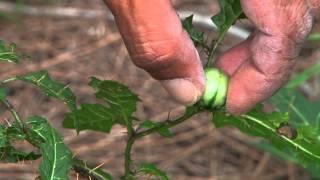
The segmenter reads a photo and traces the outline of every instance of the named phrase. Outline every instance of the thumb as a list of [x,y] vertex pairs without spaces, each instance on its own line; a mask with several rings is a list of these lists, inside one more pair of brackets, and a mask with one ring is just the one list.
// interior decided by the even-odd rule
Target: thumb
[[188,35],[183,29],[179,18],[172,5],[170,0],[123,0],[119,1],[109,0],[105,0],[113,14],[119,30],[132,60],[135,65],[145,70],[154,78],[160,81],[169,94],[180,103],[188,105],[194,103],[200,98],[203,93],[205,84],[204,75],[201,62],[197,51]]

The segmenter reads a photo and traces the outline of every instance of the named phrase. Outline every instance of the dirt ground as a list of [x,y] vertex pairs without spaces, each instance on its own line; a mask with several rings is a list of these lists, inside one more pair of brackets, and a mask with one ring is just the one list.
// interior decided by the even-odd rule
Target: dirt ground
[[[27,72],[43,69],[47,69],[53,78],[69,84],[79,98],[79,102],[94,102],[93,90],[87,85],[91,76],[119,81],[127,85],[143,99],[136,115],[142,118],[160,120],[165,120],[170,112],[171,118],[180,114],[183,108],[171,100],[158,82],[150,78],[147,73],[135,67],[130,61],[125,48],[113,21],[105,17],[91,18],[80,15],[76,17],[62,17],[46,15],[41,16],[21,14],[16,16],[8,15],[0,20],[0,37],[7,41],[16,43],[20,51],[32,57],[19,65],[13,65],[1,64],[0,77],[4,78],[15,74],[23,74]],[[211,120],[209,114],[202,114],[174,129],[175,136],[169,140],[156,135],[144,138],[135,145],[133,158],[139,162],[146,161],[155,163],[168,172],[172,180],[241,180],[245,179],[274,180],[298,180],[309,179],[307,172],[292,163],[283,161],[257,149],[251,144],[258,139],[249,137],[232,128],[215,129],[211,124]],[[119,126],[115,127],[110,134],[95,133],[86,131],[77,136],[74,131],[63,129],[62,124],[63,116],[67,109],[61,102],[48,98],[34,88],[22,83],[11,84],[10,99],[24,118],[33,115],[40,115],[48,118],[53,126],[57,128],[64,135],[66,144],[70,146],[76,156],[86,160],[89,164],[99,165],[118,179],[123,172],[123,155],[125,135],[125,129]],[[0,164],[0,180],[26,180],[35,179],[38,173],[37,166],[39,162],[22,162],[18,164]],[[45,6],[83,9],[109,12],[100,0],[63,0],[50,4],[29,0],[27,4],[37,7]],[[176,8],[180,10],[188,10],[207,15],[212,15],[219,8],[214,1],[204,0],[188,0],[182,1],[176,0]],[[320,58],[319,43],[306,43],[295,70],[300,71],[316,62]],[[304,89],[311,98],[320,95],[319,79],[313,79]],[[224,50],[239,42],[241,39],[233,37],[228,37],[220,50]],[[1,116],[0,122],[11,121],[7,113]],[[240,26],[251,29],[250,22],[240,22]],[[215,32],[200,26],[213,37]],[[25,148],[25,143],[16,145]],[[75,175],[70,179],[76,179]]]

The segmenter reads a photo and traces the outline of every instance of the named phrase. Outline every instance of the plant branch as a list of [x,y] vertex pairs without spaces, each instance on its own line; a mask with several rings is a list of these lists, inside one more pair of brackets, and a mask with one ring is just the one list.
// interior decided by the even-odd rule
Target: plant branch
[[136,139],[138,139],[153,133],[158,131],[159,129],[166,128],[171,128],[182,123],[186,121],[196,114],[200,113],[200,112],[204,111],[204,109],[198,105],[193,105],[195,106],[187,107],[185,114],[180,117],[174,120],[164,122],[164,123],[160,125],[138,133],[133,137]]
[[74,158],[72,164],[74,171],[75,171],[81,175],[90,177],[90,179],[95,180],[110,180],[112,179],[110,175],[99,168],[92,167],[88,165],[88,164],[81,160]]
[[16,121],[21,129],[24,129],[24,124],[22,120],[17,112],[14,108],[12,104],[6,99],[0,101],[2,101],[2,102],[7,108],[9,110]]
[[132,174],[133,176],[133,172],[131,170],[131,165],[132,161],[131,158],[131,154],[132,148],[136,140],[137,140],[145,136],[149,135],[158,131],[159,129],[164,128],[171,128],[180,124],[188,120],[193,116],[205,110],[200,106],[196,104],[196,105],[189,107],[187,107],[186,112],[180,117],[174,120],[168,121],[165,122],[160,125],[146,130],[141,132],[135,133],[135,132],[131,134],[128,139],[125,151],[125,172],[124,179],[129,179]]
[[212,65],[214,57],[215,54],[217,49],[224,37],[224,35],[219,35],[219,38],[214,42],[212,42],[211,48],[209,52],[209,54],[206,65],[205,64],[205,68],[209,68]]

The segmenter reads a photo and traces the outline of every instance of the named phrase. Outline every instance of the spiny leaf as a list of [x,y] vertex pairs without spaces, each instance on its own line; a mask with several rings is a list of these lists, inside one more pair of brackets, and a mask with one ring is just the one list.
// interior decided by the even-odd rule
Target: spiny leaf
[[41,89],[47,96],[53,97],[63,101],[63,102],[67,104],[70,109],[72,110],[76,109],[76,98],[72,91],[71,90],[67,85],[64,85],[56,81],[52,80],[47,71],[40,71],[38,72],[34,72],[23,76],[19,76],[17,77],[18,79],[35,85]]
[[21,56],[17,54],[16,49],[16,45],[12,43],[13,44],[7,45],[4,41],[0,40],[0,61],[10,62],[17,63],[20,61],[21,57]]
[[137,95],[132,92],[128,87],[124,85],[114,81],[106,80],[103,81],[98,79],[94,77],[92,77],[91,82],[88,84],[91,86],[98,91],[95,93],[96,97],[105,101],[112,107],[113,107],[120,112],[124,114],[127,118],[131,118],[132,114],[136,111],[137,102],[140,101],[140,100]]
[[109,132],[114,124],[120,124],[132,128],[132,120],[134,120],[133,114],[136,110],[137,103],[139,100],[138,96],[131,92],[128,87],[125,86],[116,82],[107,80],[103,81],[93,77],[89,85],[98,91],[95,94],[97,98],[104,100],[107,104],[106,105],[98,104],[83,104],[80,109],[74,110],[70,113],[67,114],[64,120],[64,127],[69,128],[76,128],[78,131],[87,129],[99,131],[104,132]]
[[293,154],[297,157],[304,167],[311,165],[318,166],[320,167],[320,143],[313,137],[308,137],[304,135],[303,131],[297,128],[298,137],[292,139],[278,132],[279,125],[283,123],[287,123],[289,118],[288,113],[281,113],[275,112],[270,114],[266,114],[261,111],[261,107],[253,110],[246,115],[238,116],[233,116],[227,115],[223,112],[215,112],[214,115],[213,121],[216,126],[219,127],[230,125],[234,126],[238,128],[243,132],[253,136],[262,137],[269,140],[274,146],[281,150],[289,152]]
[[183,27],[187,32],[192,40],[195,44],[203,44],[205,43],[204,38],[204,33],[202,32],[197,31],[194,27],[192,23],[193,23],[193,15],[192,15],[188,17],[183,20],[182,23]]
[[243,13],[240,2],[239,0],[219,0],[220,10],[220,12],[216,15],[211,18],[214,23],[217,27],[219,31],[219,36],[224,36],[224,35],[229,28],[236,22],[236,20],[240,18]]
[[303,125],[309,125],[315,128],[320,129],[320,113],[319,109],[320,105],[320,100],[310,101],[307,100],[301,93],[296,90],[292,89],[283,89],[280,91],[272,97],[270,101],[279,111],[284,112],[288,112],[290,115],[290,122],[297,127]]
[[71,167],[72,163],[72,155],[70,151],[64,143],[62,137],[58,134],[56,130],[50,126],[46,119],[39,117],[29,117],[27,123],[30,127],[30,131],[33,131],[33,133],[38,135],[39,137],[43,139],[43,143],[39,145],[41,153],[43,158],[39,168],[42,179],[51,180],[68,180],[68,173]]
[[[143,128],[149,128],[147,129],[158,127],[162,125],[164,123],[160,122],[155,122],[150,120],[146,120],[140,124],[140,127]],[[157,130],[157,131],[161,136],[166,137],[172,137],[173,135],[172,133],[168,128],[164,127]]]
[[25,152],[18,150],[11,145],[11,141],[24,139],[24,134],[20,131],[13,125],[9,127],[6,127],[2,125],[0,125],[0,160],[1,162],[10,163],[15,163],[21,161],[31,160],[35,160],[42,156],[33,152]]
[[25,152],[15,149],[13,146],[9,145],[4,148],[0,148],[0,161],[4,163],[16,163],[24,161],[35,160],[41,157],[41,155],[33,152]]
[[216,40],[212,50],[211,49],[211,53],[215,53],[215,52],[217,48],[224,38],[225,35],[229,28],[235,23],[237,19],[241,18],[243,16],[243,12],[239,0],[219,0],[220,10],[220,12],[216,15],[211,18],[211,19],[216,26],[217,26],[219,33],[217,40]]
[[156,167],[156,165],[149,163],[144,163],[140,165],[138,169],[138,173],[141,172],[143,173],[152,175],[157,177],[161,179],[159,180],[169,180],[169,179],[165,172]]
[[78,131],[85,130],[91,130],[109,133],[113,125],[118,123],[119,124],[126,124],[123,120],[122,115],[118,113],[115,113],[115,110],[104,106],[99,104],[82,104],[80,109],[79,109],[67,114],[64,121],[63,126],[66,128],[76,128],[74,124],[75,119],[77,119],[78,125],[77,123],[78,129]]

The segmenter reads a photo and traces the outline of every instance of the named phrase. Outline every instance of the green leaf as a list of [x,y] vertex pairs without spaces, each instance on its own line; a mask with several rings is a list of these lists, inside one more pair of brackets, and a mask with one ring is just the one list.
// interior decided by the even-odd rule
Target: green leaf
[[204,33],[202,32],[197,31],[194,27],[192,23],[193,23],[193,15],[192,15],[190,16],[189,16],[182,21],[183,28],[186,30],[192,40],[195,44],[204,44],[205,42],[204,37]]
[[320,98],[319,100],[311,101],[311,102],[306,99],[301,93],[296,90],[292,89],[286,89],[284,88],[272,97],[270,101],[279,111],[284,112],[288,112],[290,116],[290,122],[297,127],[303,125],[310,125],[319,129],[320,127],[320,113],[319,109],[320,105]]
[[301,85],[309,79],[314,76],[318,74],[320,74],[320,63],[316,64],[302,72],[293,77],[293,79],[289,81],[289,82],[286,86],[286,88],[295,88]]
[[75,128],[79,131],[89,129],[87,130],[92,130],[104,132],[109,132],[114,124],[118,124],[125,125],[130,128],[132,128],[132,121],[136,118],[132,115],[136,111],[136,107],[139,100],[138,96],[131,92],[128,87],[116,82],[107,80],[103,81],[93,77],[89,85],[93,87],[97,92],[95,93],[96,97],[105,101],[107,105],[97,104],[82,104],[80,109],[74,110],[66,115],[63,123],[64,127],[69,128]]
[[13,44],[7,45],[4,41],[0,40],[0,61],[10,62],[17,63],[20,61],[21,57],[21,56],[16,53],[16,45],[12,43]]
[[5,88],[1,88],[0,86],[0,100],[5,100],[5,99],[7,95],[7,89]]
[[18,79],[35,85],[41,89],[47,96],[53,97],[58,99],[61,100],[68,105],[68,107],[72,110],[76,109],[76,97],[68,86],[69,85],[64,85],[56,81],[52,80],[47,71],[40,71],[38,72],[34,72],[23,76],[19,76],[17,77]]
[[6,132],[6,128],[2,125],[0,125],[0,148],[3,148],[7,146],[8,142],[7,134]]
[[[159,122],[155,122],[150,120],[146,120],[140,124],[141,129],[142,128],[146,128],[150,129],[151,128],[155,128],[160,126],[164,124],[165,123]],[[157,131],[161,136],[166,137],[172,137],[173,135],[171,131],[168,129],[170,128],[164,127],[157,130]]]
[[243,132],[250,135],[264,138],[269,140],[274,146],[282,151],[287,151],[295,155],[299,160],[304,167],[307,167],[311,165],[320,167],[320,143],[316,139],[316,137],[310,137],[305,135],[301,129],[295,129],[298,134],[298,138],[291,138],[278,132],[280,125],[288,122],[289,117],[287,113],[281,113],[275,112],[270,114],[266,114],[261,111],[261,108],[256,108],[247,114],[240,116],[233,116],[227,115],[223,112],[215,112],[213,120],[214,124],[218,127],[221,127],[229,125],[234,126],[238,128]]
[[32,132],[37,135],[44,140],[39,146],[43,158],[39,168],[40,172],[41,178],[48,180],[68,180],[68,173],[71,167],[72,163],[72,155],[70,151],[64,143],[62,137],[58,134],[56,130],[50,126],[46,119],[39,117],[29,117],[27,123],[30,127],[30,131],[34,131]]
[[76,128],[76,125],[74,123],[76,118],[78,123],[77,125],[78,131],[85,130],[91,130],[110,133],[108,132],[110,132],[113,125],[118,123],[119,124],[124,124],[121,114],[117,113],[115,113],[114,109],[106,107],[102,105],[98,104],[82,104],[80,109],[79,109],[67,114],[64,121],[63,126],[66,128]]
[[143,173],[152,175],[157,177],[161,180],[169,180],[169,179],[165,172],[156,167],[156,165],[149,163],[144,163],[140,165],[138,169],[138,173]]
[[219,36],[224,36],[224,35],[227,31],[236,21],[238,19],[242,16],[243,13],[240,2],[239,0],[219,0],[220,10],[220,12],[216,15],[211,18],[214,23],[217,27],[219,31]]
[[103,81],[98,79],[94,77],[92,77],[91,82],[88,84],[98,91],[95,94],[97,98],[101,99],[107,102],[110,107],[114,107],[115,110],[120,112],[124,114],[127,118],[132,118],[132,114],[136,111],[137,102],[140,101],[140,100],[137,95],[132,92],[128,87],[124,85],[114,81],[106,80]]
[[[302,73],[302,75],[297,75],[287,88],[284,88],[272,97],[270,101],[277,109],[279,111],[284,112],[288,112],[290,117],[290,122],[298,131],[298,138],[304,139],[309,143],[317,145],[320,143],[320,113],[319,109],[320,103],[320,99],[312,101],[308,101],[295,87],[301,84],[310,77],[311,74],[316,74],[317,68],[311,68],[309,72],[309,69]],[[315,172],[320,172],[320,167],[319,163],[315,159],[314,163],[310,162],[306,163],[299,158],[296,157],[296,153],[292,152],[287,152],[288,156],[291,156],[291,158],[296,159],[295,162],[305,167],[315,178],[319,178],[319,174]],[[272,154],[279,155],[274,153]]]
[[243,12],[239,0],[219,0],[220,10],[220,12],[216,15],[211,18],[213,22],[217,27],[219,32],[217,40],[216,40],[212,50],[211,49],[211,54],[214,54],[217,48],[224,38],[225,35],[228,30],[237,20],[237,19],[242,18],[243,14]]
[[18,150],[11,145],[10,142],[11,141],[24,139],[24,133],[22,132],[13,124],[13,125],[9,127],[5,127],[2,125],[0,125],[0,160],[1,162],[10,163],[15,163],[21,161],[31,160],[35,160],[42,156],[33,152],[25,152]]
[[0,161],[6,163],[15,163],[23,161],[35,160],[41,157],[41,155],[33,152],[25,152],[15,149],[13,146],[9,145],[4,148],[0,148]]

